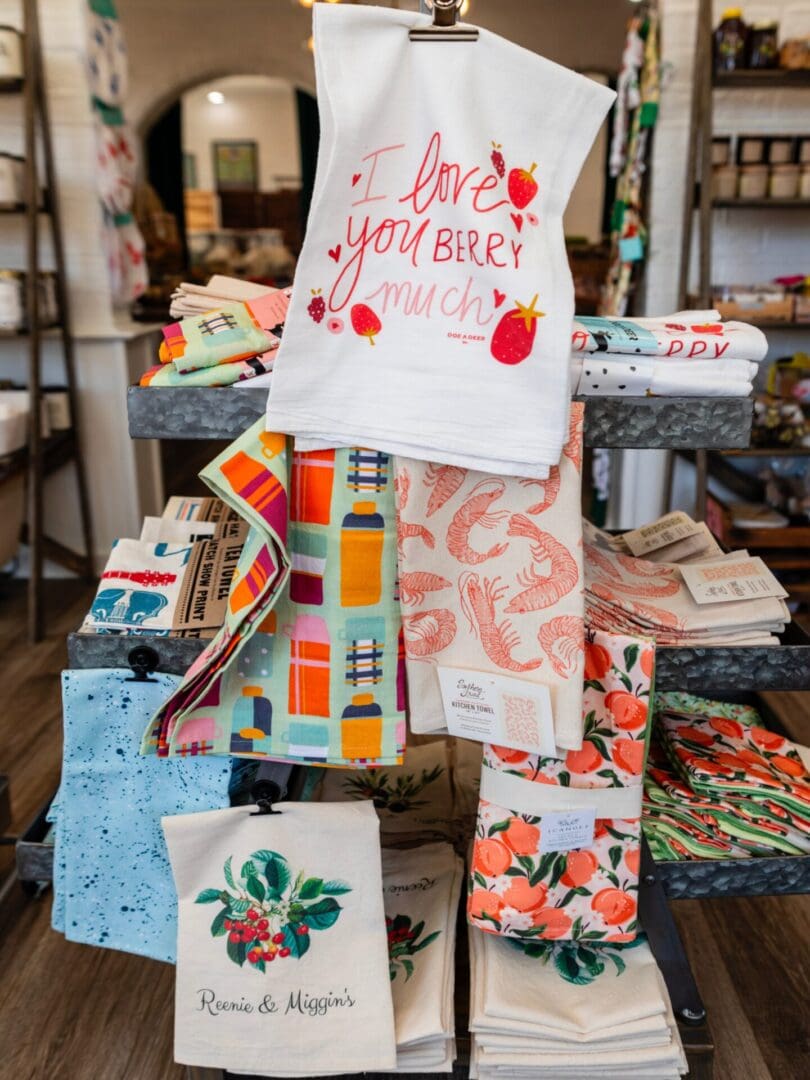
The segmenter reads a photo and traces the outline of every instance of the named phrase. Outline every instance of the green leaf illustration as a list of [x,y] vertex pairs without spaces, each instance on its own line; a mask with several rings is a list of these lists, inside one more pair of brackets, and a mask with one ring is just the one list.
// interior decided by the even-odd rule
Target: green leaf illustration
[[581,945],[576,948],[576,955],[579,962],[585,966],[591,976],[595,978],[604,972],[605,968],[604,962],[600,955],[591,948]]
[[342,895],[351,891],[351,887],[345,882],[338,880],[331,880],[324,883],[322,887],[322,893],[325,895]]
[[280,856],[273,856],[266,864],[264,874],[267,881],[269,893],[276,899],[280,899],[282,894],[289,884],[290,880],[290,873],[289,868],[285,860]]
[[303,920],[310,929],[322,930],[331,927],[337,920],[342,909],[335,899],[331,897],[327,897],[320,900],[306,908]]
[[217,889],[206,889],[199,893],[199,894],[194,903],[204,904],[211,903],[221,900],[221,890]]
[[264,901],[266,894],[265,887],[257,876],[251,876],[247,878],[246,888],[249,894],[260,902]]
[[255,864],[252,860],[247,860],[242,866],[240,873],[242,879],[246,880],[257,875],[258,870]]
[[415,953],[425,948],[440,936],[441,931],[436,931],[429,934],[420,942],[412,947],[411,952]]
[[402,966],[406,973],[406,982],[410,978],[414,971],[414,966],[413,962],[407,959],[402,959],[400,962]]
[[615,870],[621,861],[623,853],[622,846],[616,845],[609,848],[609,856],[612,868]]
[[308,950],[310,946],[310,938],[309,934],[298,934],[294,926],[288,924],[283,929],[284,938],[283,947],[287,947],[291,950],[291,955],[300,959]]
[[298,894],[301,900],[306,900],[313,899],[321,894],[323,885],[323,880],[319,878],[308,878],[302,885]]
[[216,915],[211,925],[211,933],[213,937],[220,937],[225,935],[227,931],[224,925],[226,919],[229,915],[229,910],[226,906]]
[[635,665],[639,652],[639,645],[630,645],[625,648],[623,654],[624,656],[625,666],[628,671]]
[[561,947],[554,951],[553,960],[554,966],[560,975],[567,981],[576,985],[586,985],[593,981],[593,977],[578,962],[576,956],[569,950]]
[[602,684],[596,680],[585,680],[584,685],[585,689],[592,689],[602,693],[604,693],[604,688]]
[[567,860],[565,855],[561,853],[555,853],[555,862],[548,886],[552,888],[557,885],[560,879],[565,872],[567,865]]
[[531,857],[522,855],[517,855],[517,861],[524,870],[529,877],[534,873],[536,868],[534,862]]
[[230,908],[233,913],[239,914],[243,914],[249,910],[251,906],[251,902],[244,900],[231,899],[230,904]]
[[230,959],[239,966],[242,967],[245,961],[247,943],[241,941],[237,942],[233,941],[229,937],[227,941],[227,953]]
[[230,888],[235,888],[235,882],[233,877],[231,868],[232,860],[232,856],[229,856],[224,865],[224,875],[226,882]]
[[491,837],[499,832],[506,831],[510,825],[510,820],[508,819],[492,824],[488,831],[488,836]]
[[623,673],[619,673],[619,677],[626,690],[631,693],[633,688],[632,683],[629,677]]

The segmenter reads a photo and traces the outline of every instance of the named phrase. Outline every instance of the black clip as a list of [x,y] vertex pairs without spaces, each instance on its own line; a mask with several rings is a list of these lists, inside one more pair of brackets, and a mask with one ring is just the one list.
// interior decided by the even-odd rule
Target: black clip
[[412,28],[409,33],[410,41],[448,41],[468,42],[478,40],[479,34],[477,28],[465,26],[458,26],[456,22],[458,12],[461,6],[462,0],[431,0],[430,4],[433,12],[433,25]]
[[265,761],[260,764],[251,791],[251,796],[258,809],[252,812],[252,816],[260,816],[282,813],[273,808],[274,803],[281,801],[286,793],[288,781],[292,770],[289,764],[277,762]]
[[155,682],[158,680],[147,678],[156,671],[159,663],[159,655],[153,647],[146,645],[139,645],[130,650],[127,661],[133,673],[132,677],[124,680],[128,682]]

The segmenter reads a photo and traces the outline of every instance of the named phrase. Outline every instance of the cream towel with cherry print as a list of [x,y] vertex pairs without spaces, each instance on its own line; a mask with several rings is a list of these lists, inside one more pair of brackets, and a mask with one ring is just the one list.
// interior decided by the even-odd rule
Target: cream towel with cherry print
[[316,185],[284,336],[274,368],[268,407],[268,428],[327,446],[354,445],[496,474],[541,477],[558,462],[567,429],[569,360],[575,293],[564,247],[562,215],[586,155],[615,95],[608,89],[482,29],[475,45],[411,43],[408,29],[430,21],[417,13],[366,6],[315,4],[313,16],[321,137]]
[[[571,405],[569,441],[546,482],[497,476],[403,458],[396,459],[400,602],[403,620],[412,732],[442,731],[446,726],[436,665],[506,676],[550,688],[556,746],[571,750],[581,746],[584,619],[581,502],[581,479],[583,404]],[[521,721],[517,702],[515,722]]]
[[[491,933],[527,940],[568,939],[611,942],[632,940],[636,935],[642,780],[650,723],[650,690],[654,666],[654,647],[649,640],[595,631],[586,645],[584,712],[585,732],[582,747],[563,758],[545,758],[497,746],[486,746],[482,774],[482,789],[469,882],[468,921]],[[531,798],[533,785],[552,785],[564,789],[638,789],[638,813],[626,818],[606,818],[598,813],[592,845],[566,852],[542,852],[543,817],[485,800],[489,772],[517,778],[525,798]]]

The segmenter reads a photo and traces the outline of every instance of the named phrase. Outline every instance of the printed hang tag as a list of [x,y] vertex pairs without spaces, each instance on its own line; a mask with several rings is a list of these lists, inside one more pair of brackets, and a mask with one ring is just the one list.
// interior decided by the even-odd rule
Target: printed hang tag
[[768,598],[785,598],[788,594],[759,556],[735,560],[727,559],[715,562],[685,565],[680,568],[685,583],[696,603],[705,604]]
[[596,809],[592,807],[558,812],[547,812],[542,815],[540,843],[540,854],[590,847],[593,845],[595,829]]
[[701,532],[701,526],[681,510],[666,515],[647,525],[623,534],[623,539],[634,556],[641,557],[649,553]]
[[548,687],[509,677],[456,668],[437,667],[448,732],[455,736],[552,757],[556,756],[551,695]]

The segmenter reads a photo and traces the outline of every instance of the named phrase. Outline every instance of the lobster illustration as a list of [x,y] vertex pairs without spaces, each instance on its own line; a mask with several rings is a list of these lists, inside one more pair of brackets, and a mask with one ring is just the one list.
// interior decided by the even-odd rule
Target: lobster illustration
[[532,559],[539,564],[549,560],[550,566],[548,574],[541,576],[532,565],[518,577],[518,584],[523,585],[525,589],[513,597],[505,609],[505,613],[522,613],[539,610],[553,605],[573,589],[580,577],[576,562],[568,549],[548,533],[542,531],[524,515],[517,514],[511,516],[507,535],[528,538],[531,542]]
[[467,618],[473,633],[478,637],[487,656],[497,667],[517,673],[538,669],[543,663],[542,656],[522,663],[516,660],[510,655],[521,642],[520,636],[508,619],[496,624],[495,606],[506,592],[506,587],[498,585],[499,578],[491,580],[485,578],[482,585],[477,573],[467,570],[459,580],[459,590],[462,610]]
[[446,540],[448,551],[460,562],[472,565],[477,565],[489,559],[497,557],[506,551],[508,544],[504,543],[495,544],[485,553],[475,551],[469,544],[470,531],[477,525],[491,529],[508,516],[508,511],[489,512],[490,505],[504,494],[506,486],[502,479],[495,477],[487,477],[475,486],[466,500],[454,515],[447,529]]
[[427,592],[439,591],[451,587],[451,582],[438,574],[416,571],[418,572],[402,573],[399,579],[400,596],[403,603],[408,604],[422,603]]
[[402,619],[405,642],[406,655],[410,657],[424,657],[443,650],[454,640],[457,630],[456,619],[452,612],[446,609],[432,609],[411,615],[403,615]]
[[458,466],[429,464],[423,482],[427,486],[432,488],[427,507],[426,516],[430,517],[449,501],[462,485],[467,474],[467,470]]

